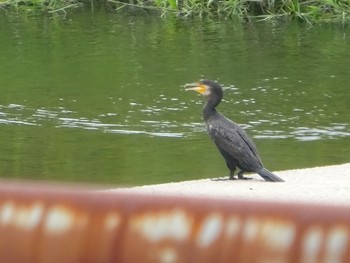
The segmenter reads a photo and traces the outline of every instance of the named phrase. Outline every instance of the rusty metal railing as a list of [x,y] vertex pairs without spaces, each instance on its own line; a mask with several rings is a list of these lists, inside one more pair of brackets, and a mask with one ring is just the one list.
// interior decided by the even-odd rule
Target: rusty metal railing
[[346,207],[247,201],[236,199],[224,199],[178,198],[163,196],[131,194],[86,190],[66,189],[38,184],[10,183],[1,182],[0,187],[0,262],[8,263],[25,262],[73,263],[78,262],[123,262],[127,263],[148,262],[161,262],[165,263],[184,262],[345,262],[350,262],[350,207]]

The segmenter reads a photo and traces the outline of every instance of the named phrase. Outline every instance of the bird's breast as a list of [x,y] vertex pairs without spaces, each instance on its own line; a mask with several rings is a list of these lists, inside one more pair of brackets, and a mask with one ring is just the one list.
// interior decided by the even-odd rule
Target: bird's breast
[[210,133],[218,128],[214,125],[210,123],[207,123],[206,127],[207,125],[207,131]]
[[219,127],[211,123],[208,123],[207,126],[207,131],[211,138],[215,141],[216,141],[217,136],[218,138],[219,131]]

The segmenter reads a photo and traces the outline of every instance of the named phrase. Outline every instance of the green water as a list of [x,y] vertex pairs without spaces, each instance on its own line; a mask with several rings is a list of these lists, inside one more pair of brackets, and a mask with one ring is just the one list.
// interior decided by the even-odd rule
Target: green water
[[228,117],[241,124],[254,139],[265,164],[270,170],[277,170],[343,163],[350,161],[350,94],[349,90],[350,72],[350,30],[328,26],[310,28],[299,24],[236,24],[231,21],[192,21],[129,13],[112,13],[98,10],[94,12],[78,13],[66,18],[58,17],[32,17],[0,16],[0,177],[45,180],[137,185],[223,176],[229,175],[224,162],[207,135],[201,118],[202,98],[197,94],[183,91],[183,84],[205,77],[219,80],[225,87],[225,98],[219,109]]

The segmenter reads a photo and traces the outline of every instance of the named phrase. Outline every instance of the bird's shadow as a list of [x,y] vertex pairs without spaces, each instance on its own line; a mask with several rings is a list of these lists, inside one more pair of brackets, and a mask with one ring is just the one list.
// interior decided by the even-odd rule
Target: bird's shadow
[[228,177],[224,178],[225,177],[221,177],[219,178],[210,178],[211,181],[231,181]]
[[229,177],[221,177],[217,178],[212,178],[209,180],[214,181],[249,181],[254,179],[252,178],[246,177],[241,179],[239,178],[230,179]]

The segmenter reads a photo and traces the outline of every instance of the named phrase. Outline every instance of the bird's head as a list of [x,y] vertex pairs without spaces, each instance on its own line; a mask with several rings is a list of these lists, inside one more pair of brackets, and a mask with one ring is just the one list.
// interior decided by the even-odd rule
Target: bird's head
[[192,90],[196,91],[202,95],[208,100],[212,99],[212,98],[216,97],[220,102],[223,96],[223,91],[221,85],[215,81],[211,80],[204,79],[199,81],[195,83],[187,84],[185,86],[186,90]]

